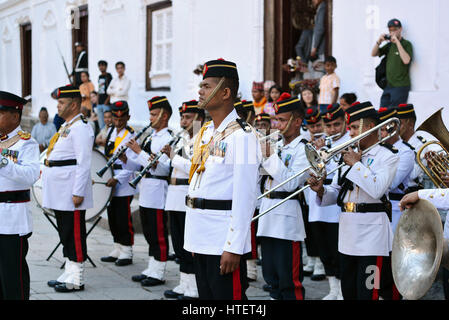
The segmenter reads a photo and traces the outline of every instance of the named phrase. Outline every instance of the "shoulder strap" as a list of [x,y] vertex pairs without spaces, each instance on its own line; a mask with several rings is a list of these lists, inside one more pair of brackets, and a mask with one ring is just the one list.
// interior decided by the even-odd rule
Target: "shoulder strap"
[[132,134],[134,134],[135,130],[131,127],[130,126],[126,126],[126,129]]
[[392,153],[396,154],[398,153],[398,149],[397,149],[393,146],[391,144],[385,143],[381,143],[380,145],[386,148],[392,152]]
[[239,118],[236,119],[237,122],[246,133],[250,133],[252,130],[251,131],[251,126],[245,121]]
[[304,139],[302,139],[301,138],[300,143],[306,144],[309,143],[308,140]]
[[417,137],[423,144],[427,143],[427,140],[421,136],[417,136]]

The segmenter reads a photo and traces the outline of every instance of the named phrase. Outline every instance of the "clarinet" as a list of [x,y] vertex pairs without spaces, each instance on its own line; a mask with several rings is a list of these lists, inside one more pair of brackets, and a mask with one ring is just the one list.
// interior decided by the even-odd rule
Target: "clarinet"
[[[100,178],[103,177],[103,176],[108,169],[114,164],[117,159],[125,153],[128,148],[129,147],[126,147],[119,150],[119,151],[110,158],[105,167],[104,167],[96,173]],[[137,134],[134,138],[136,140],[138,140],[152,125],[151,122],[150,124],[142,129]]]
[[[163,154],[160,150],[156,155],[154,159],[148,163],[148,165],[142,169],[139,173],[136,178],[129,182],[129,185],[135,189],[140,181],[149,171],[152,167],[159,159]],[[184,132],[184,130],[182,130],[172,138],[168,144],[171,147],[177,145],[180,140],[181,139]]]

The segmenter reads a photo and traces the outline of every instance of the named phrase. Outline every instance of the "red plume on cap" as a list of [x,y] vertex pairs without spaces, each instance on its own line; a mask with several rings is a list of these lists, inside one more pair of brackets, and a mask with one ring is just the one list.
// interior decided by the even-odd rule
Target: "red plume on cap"
[[223,58],[219,58],[216,60],[221,61],[225,61]]
[[327,107],[327,111],[328,110],[332,109],[333,105],[331,104],[330,103]]
[[247,102],[247,100],[243,100],[240,102],[245,103]]
[[389,109],[385,107],[381,107],[379,110],[379,113],[384,112],[388,110]]
[[361,103],[358,101],[354,102],[351,106],[351,107],[357,105]]
[[286,92],[282,93],[277,101],[278,102],[280,102],[291,98],[291,95],[288,93],[284,93]]
[[409,105],[407,104],[399,104],[398,108],[399,107],[406,107]]
[[313,114],[313,110],[314,109],[310,108],[308,109],[307,110],[307,114],[309,115]]
[[122,107],[123,106],[123,102],[120,101],[116,103],[117,108],[118,107]]

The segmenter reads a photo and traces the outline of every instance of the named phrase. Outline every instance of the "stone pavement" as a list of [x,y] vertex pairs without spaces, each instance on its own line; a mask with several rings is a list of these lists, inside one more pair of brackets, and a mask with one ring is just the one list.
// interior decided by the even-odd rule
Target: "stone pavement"
[[[97,267],[93,267],[89,261],[86,262],[85,276],[86,282],[85,290],[81,292],[62,294],[47,286],[47,281],[57,278],[62,272],[60,268],[63,262],[61,246],[50,260],[46,261],[52,250],[58,244],[59,239],[56,231],[32,201],[32,207],[34,226],[33,236],[29,240],[29,251],[27,258],[30,270],[31,282],[31,300],[166,300],[163,295],[164,291],[175,287],[179,280],[179,265],[172,261],[167,263],[166,283],[161,286],[146,288],[137,283],[131,281],[131,276],[139,273],[147,267],[147,244],[142,234],[135,234],[134,256],[133,264],[125,267],[117,267],[113,264],[101,262],[100,258],[106,255],[111,249],[112,239],[109,231],[103,228],[104,222],[98,225],[89,236],[87,242],[88,254]],[[306,289],[306,300],[319,300],[328,293],[328,281],[311,281],[309,277],[305,277],[303,284]],[[261,273],[260,266],[259,270],[258,281],[250,283],[247,295],[250,300],[269,300],[268,294],[261,289],[264,283]],[[441,286],[441,282],[437,282],[425,299],[439,300],[443,299]],[[87,223],[87,230],[91,227],[92,223]]]

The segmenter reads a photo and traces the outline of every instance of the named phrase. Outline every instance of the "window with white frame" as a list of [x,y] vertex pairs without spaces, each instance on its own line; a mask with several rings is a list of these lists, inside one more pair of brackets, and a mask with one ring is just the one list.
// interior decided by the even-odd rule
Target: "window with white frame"
[[173,17],[171,1],[161,1],[147,7],[147,67],[146,86],[147,90],[170,90],[172,62],[173,32]]

